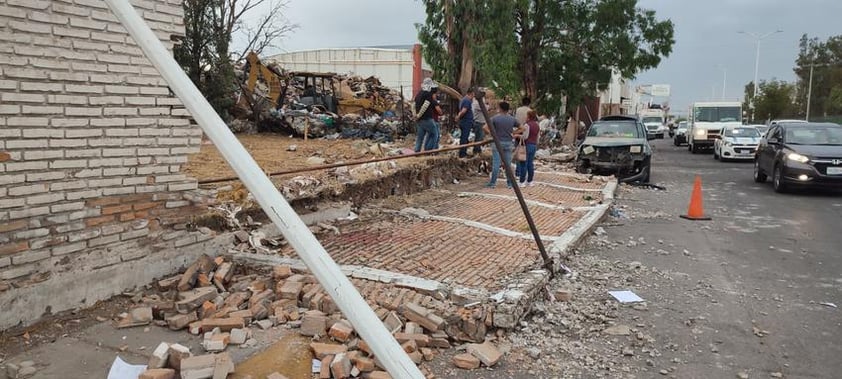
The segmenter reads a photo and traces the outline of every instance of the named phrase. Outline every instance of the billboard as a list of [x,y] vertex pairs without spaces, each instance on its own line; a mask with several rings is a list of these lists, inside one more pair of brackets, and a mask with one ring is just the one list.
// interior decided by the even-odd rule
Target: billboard
[[669,97],[670,95],[670,85],[666,84],[657,84],[655,85],[651,85],[651,89],[650,94],[651,96],[664,97]]

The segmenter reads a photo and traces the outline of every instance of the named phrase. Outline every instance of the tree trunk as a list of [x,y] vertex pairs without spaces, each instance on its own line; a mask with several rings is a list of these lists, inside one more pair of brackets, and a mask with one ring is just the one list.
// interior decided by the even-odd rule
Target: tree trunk
[[538,69],[537,54],[533,54],[528,51],[526,51],[522,58],[522,82],[525,93],[528,97],[534,101],[538,98]]
[[474,60],[472,50],[470,44],[465,37],[463,38],[462,55],[462,59],[460,73],[458,83],[458,87],[461,93],[465,94],[471,86],[474,72]]

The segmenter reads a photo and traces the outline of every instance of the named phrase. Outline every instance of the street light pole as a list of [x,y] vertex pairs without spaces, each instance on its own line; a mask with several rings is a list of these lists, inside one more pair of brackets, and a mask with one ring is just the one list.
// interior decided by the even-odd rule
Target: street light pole
[[751,36],[756,39],[756,53],[755,68],[754,79],[753,83],[754,87],[752,98],[750,104],[752,113],[751,117],[753,122],[754,120],[755,100],[758,94],[758,87],[759,89],[758,80],[759,69],[760,55],[760,45],[762,40],[774,34],[784,32],[780,29],[775,31],[766,33],[761,35],[753,32],[739,31],[738,33],[742,34],[746,34]]
[[725,102],[726,94],[727,74],[727,70],[724,66],[720,65],[719,67],[723,72],[723,80],[721,96],[721,100]]
[[813,78],[814,64],[811,64],[810,68],[809,81],[808,87],[807,102],[806,116],[805,118],[809,123],[810,113],[811,100],[812,84]]

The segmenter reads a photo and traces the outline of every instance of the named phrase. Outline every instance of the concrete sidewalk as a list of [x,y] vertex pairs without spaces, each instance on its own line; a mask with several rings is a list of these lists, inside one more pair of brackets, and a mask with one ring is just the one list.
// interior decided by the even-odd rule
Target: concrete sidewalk
[[[541,268],[542,260],[513,192],[501,185],[494,189],[484,188],[485,178],[473,177],[460,183],[414,195],[395,197],[371,203],[361,210],[359,220],[340,226],[340,234],[325,234],[320,237],[321,242],[375,309],[395,310],[405,302],[422,304],[448,317],[452,328],[447,331],[452,339],[466,341],[481,339],[485,334],[485,327],[477,329],[475,325],[461,325],[458,316],[469,304],[482,304],[488,315],[484,319],[487,327],[511,328],[528,312],[533,298],[549,280],[549,273]],[[153,326],[117,330],[108,323],[100,323],[77,334],[69,335],[20,355],[7,358],[2,363],[17,363],[28,360],[34,361],[37,369],[34,378],[77,377],[103,377],[117,355],[130,363],[145,364],[152,349],[160,342],[180,343],[201,354],[201,337]],[[613,198],[616,182],[600,178],[588,179],[574,174],[538,172],[535,186],[521,188],[547,249],[557,262],[603,216]],[[264,331],[255,331],[255,341],[248,347],[228,348],[236,362],[240,362],[295,331],[287,328],[275,327]],[[236,261],[258,266],[289,264],[295,269],[307,270],[291,249],[283,249],[280,255],[235,254]]]

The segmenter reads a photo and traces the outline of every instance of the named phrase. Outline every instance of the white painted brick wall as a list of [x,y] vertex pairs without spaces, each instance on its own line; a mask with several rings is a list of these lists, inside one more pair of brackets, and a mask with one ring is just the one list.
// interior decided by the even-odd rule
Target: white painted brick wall
[[[106,205],[91,205],[110,196],[135,196],[172,191],[189,191],[196,188],[196,182],[169,165],[186,163],[188,155],[198,151],[201,132],[190,120],[180,101],[171,95],[165,83],[102,0],[0,0],[0,154],[0,208],[0,222],[26,220],[26,227],[0,234],[0,242],[28,243],[28,250],[0,257],[0,280],[15,280],[53,265],[45,264],[51,257],[82,253],[91,249],[151,235],[148,228],[126,229],[118,219],[97,219]],[[171,34],[183,34],[183,12],[180,0],[131,0],[166,46],[172,46]],[[156,175],[165,183],[155,183]]]

